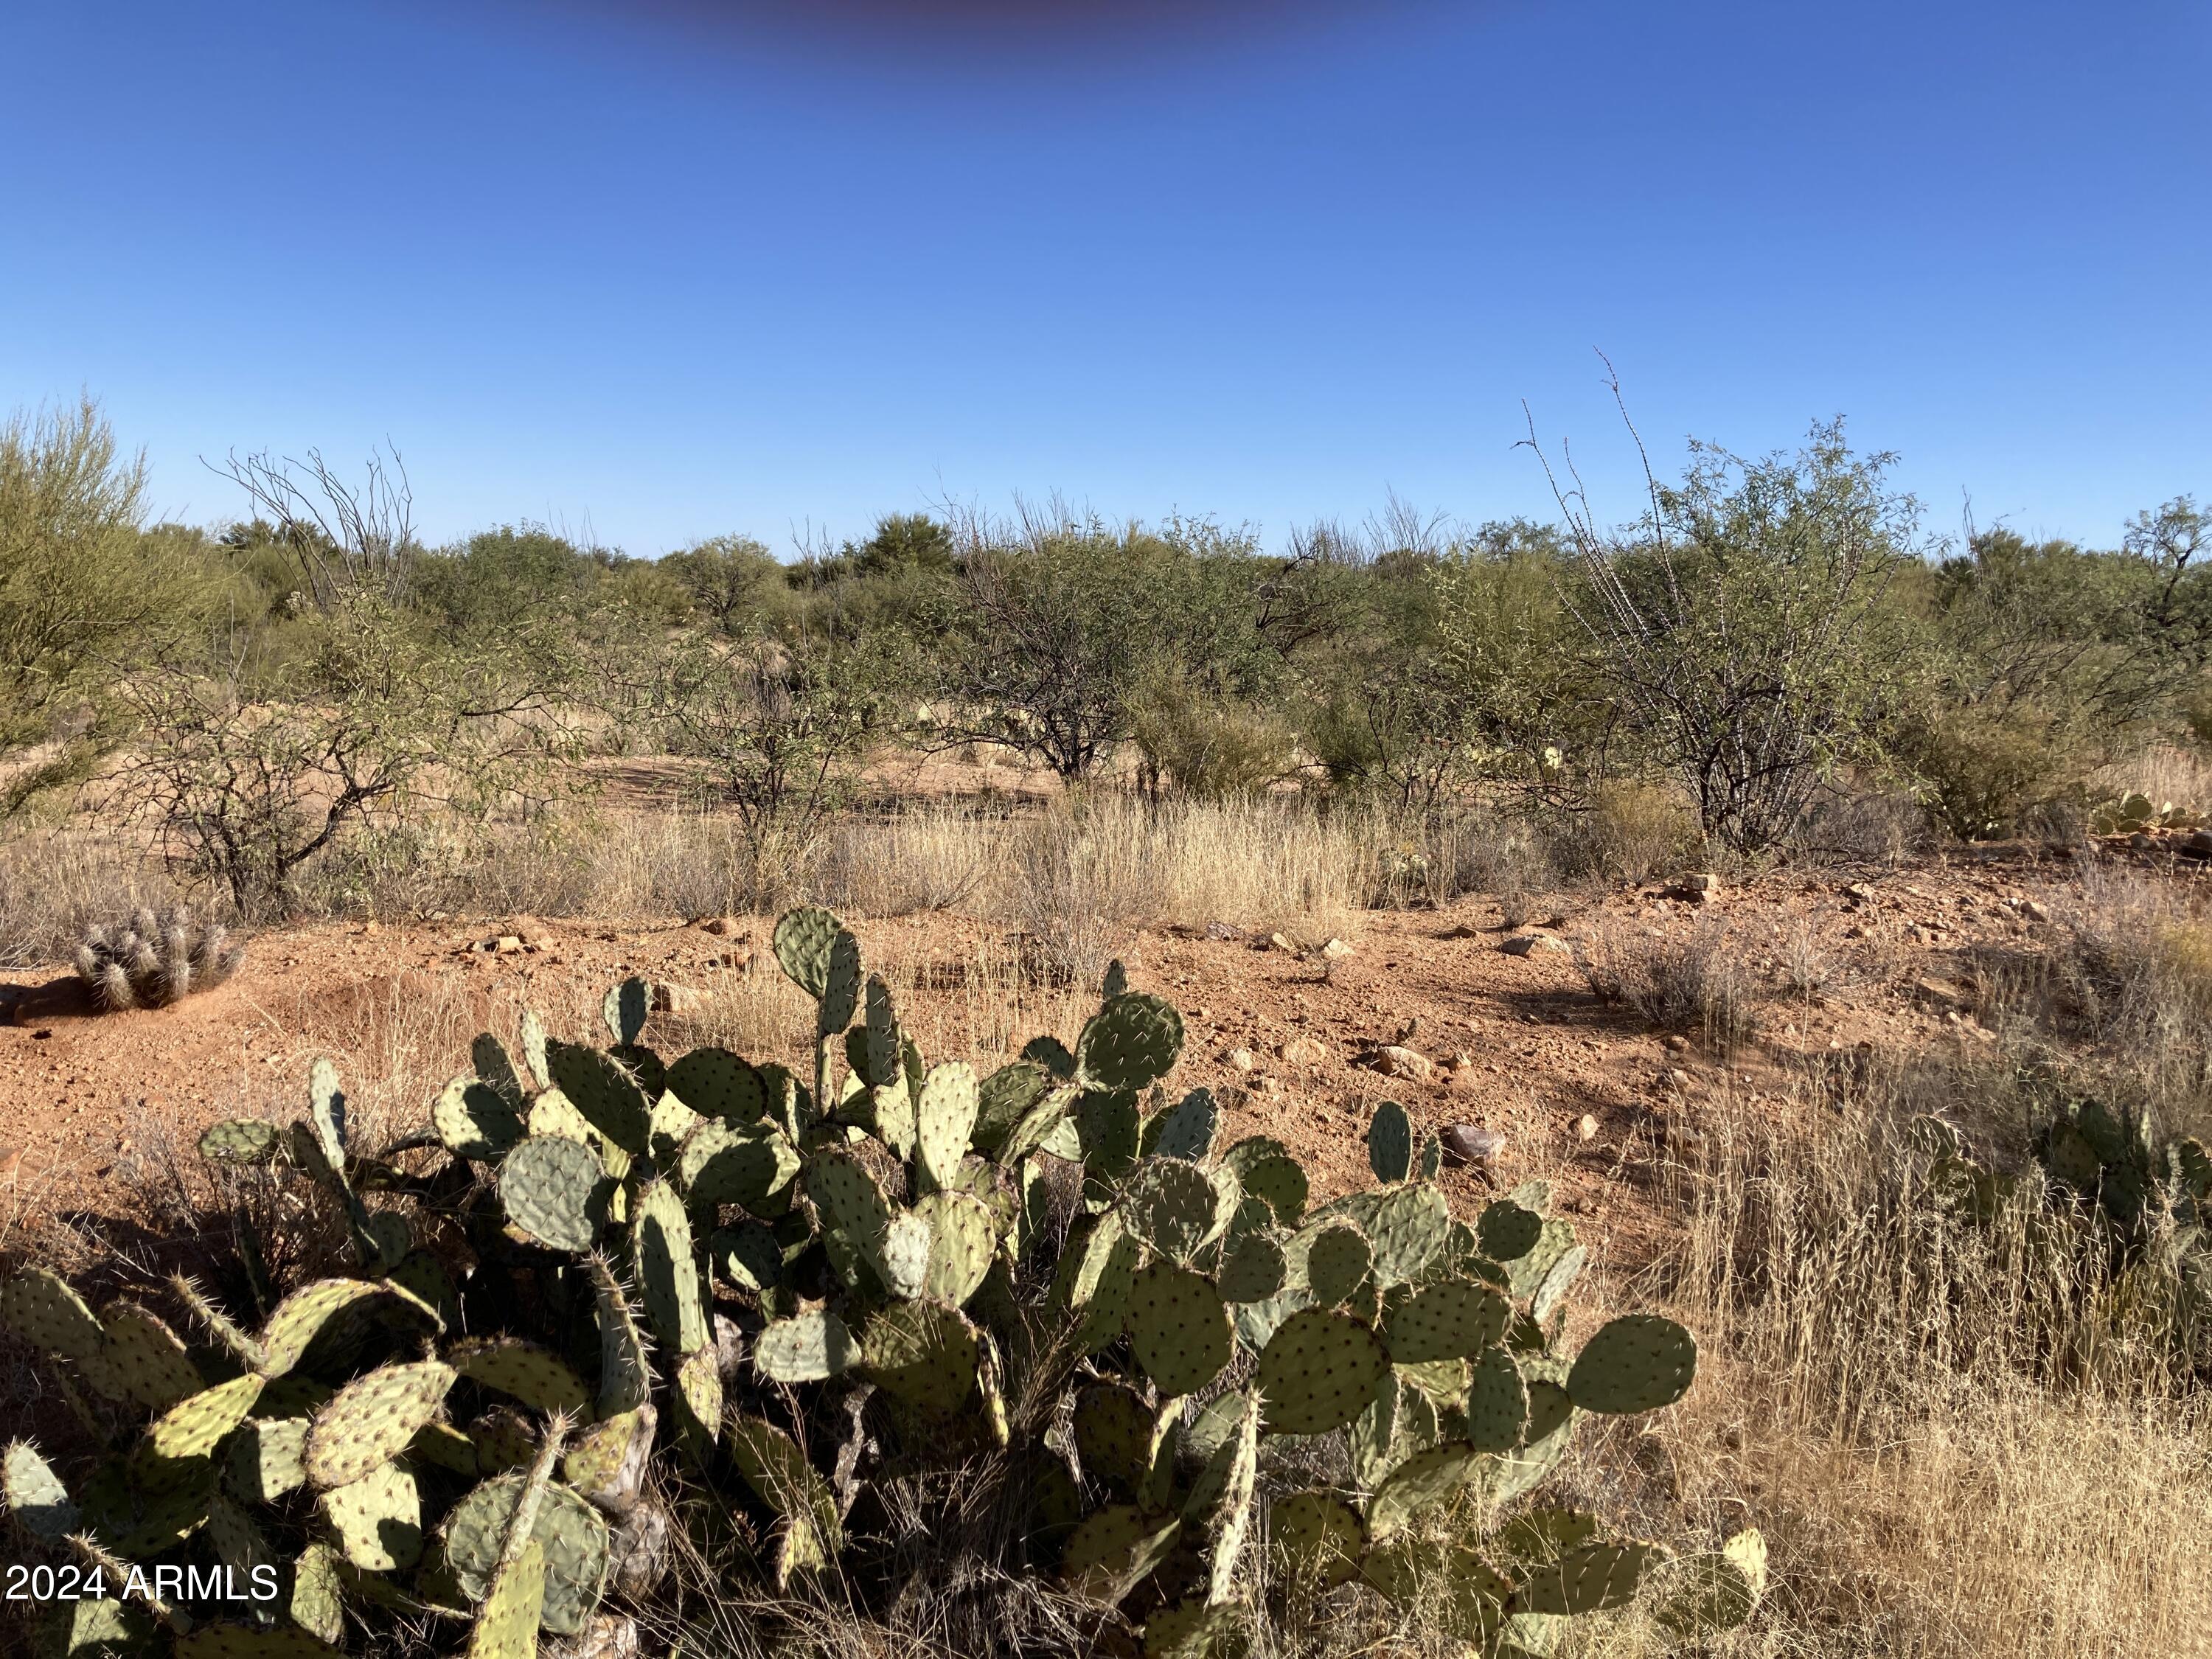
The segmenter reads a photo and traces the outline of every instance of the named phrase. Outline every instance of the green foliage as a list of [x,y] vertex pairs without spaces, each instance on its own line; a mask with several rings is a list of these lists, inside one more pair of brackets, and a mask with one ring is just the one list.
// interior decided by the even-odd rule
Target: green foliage
[[[471,1653],[528,1654],[589,1624],[619,1570],[629,1596],[651,1598],[655,1571],[632,1574],[621,1539],[680,1523],[725,1538],[732,1508],[759,1517],[758,1571],[785,1594],[869,1597],[882,1582],[883,1515],[902,1504],[1010,1572],[1054,1576],[1111,1618],[1143,1625],[1146,1651],[1225,1652],[1272,1582],[1271,1617],[1305,1619],[1315,1585],[1358,1577],[1413,1618],[1491,1650],[1516,1618],[1579,1616],[1628,1601],[1664,1553],[1584,1531],[1553,1553],[1516,1551],[1500,1510],[1557,1467],[1579,1413],[1662,1409],[1690,1386],[1696,1346],[1669,1320],[1615,1319],[1574,1354],[1554,1352],[1573,1230],[1528,1188],[1469,1225],[1453,1220],[1400,1109],[1384,1108],[1369,1137],[1382,1183],[1306,1212],[1305,1176],[1279,1145],[1253,1139],[1215,1155],[1211,1099],[1164,1096],[1183,1038],[1176,1011],[1115,979],[1055,1074],[1024,1060],[980,1080],[963,1062],[927,1063],[836,916],[797,910],[776,927],[777,961],[817,1005],[814,1085],[716,1049],[662,1062],[635,983],[608,994],[606,1051],[526,1035],[526,1068],[488,1036],[434,1114],[447,1159],[409,1175],[350,1148],[337,1078],[319,1064],[301,1126],[220,1125],[203,1142],[211,1158],[292,1169],[337,1196],[362,1273],[298,1288],[251,1336],[181,1282],[177,1293],[229,1355],[210,1373],[152,1313],[127,1302],[97,1315],[58,1277],[27,1269],[0,1286],[0,1317],[95,1394],[94,1474],[76,1491],[27,1446],[10,1449],[1,1485],[34,1540],[82,1518],[96,1546],[143,1561],[264,1550],[300,1563],[286,1630],[318,1644],[422,1606],[446,1610]],[[1681,1568],[1667,1615],[1717,1629],[1757,1596],[1747,1566],[1730,1556]],[[1352,1447],[1352,1478],[1319,1486],[1275,1467],[1282,1438],[1341,1434]],[[1071,1158],[1077,1212],[1064,1234],[1037,1202]],[[1006,1512],[988,1521],[949,1503],[977,1471]],[[1263,1537],[1285,1571],[1254,1571]]]

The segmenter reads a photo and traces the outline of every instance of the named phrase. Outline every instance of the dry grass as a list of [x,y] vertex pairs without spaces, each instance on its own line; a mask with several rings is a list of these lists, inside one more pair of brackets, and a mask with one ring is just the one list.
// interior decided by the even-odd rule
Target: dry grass
[[2101,767],[2091,774],[2087,781],[2091,796],[2106,799],[2137,791],[2160,804],[2172,803],[2196,813],[2212,812],[2212,760],[2199,748],[2159,744]]
[[1743,948],[1723,921],[1708,915],[1687,933],[1640,927],[1624,919],[1609,915],[1575,943],[1577,959],[1594,994],[1606,1002],[1631,1007],[1657,1028],[1697,1033],[1724,1045],[1748,1038],[1757,1026],[1757,988],[1745,963]]

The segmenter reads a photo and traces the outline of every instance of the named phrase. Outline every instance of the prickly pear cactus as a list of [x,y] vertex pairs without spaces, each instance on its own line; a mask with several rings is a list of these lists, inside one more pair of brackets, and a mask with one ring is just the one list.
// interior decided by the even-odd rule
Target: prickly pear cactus
[[[1233,1652],[1260,1618],[1293,1621],[1349,1585],[1485,1656],[1540,1651],[1562,1626],[1649,1594],[1657,1624],[1683,1639],[1743,1622],[1765,1587],[1755,1534],[1676,1557],[1565,1511],[1518,1509],[1563,1459],[1581,1416],[1663,1410],[1692,1385],[1697,1346],[1673,1321],[1631,1313],[1565,1345],[1566,1305],[1586,1255],[1539,1184],[1457,1218],[1436,1183],[1436,1142],[1395,1103],[1376,1110],[1365,1144],[1377,1185],[1318,1204],[1299,1160],[1264,1135],[1220,1146],[1221,1108],[1206,1091],[1172,1091],[1182,1019],[1119,966],[1072,1042],[1041,1037],[1000,1065],[925,1060],[852,931],[828,910],[796,909],[775,928],[775,960],[813,1002],[811,1079],[714,1048],[664,1060],[641,981],[608,992],[595,1034],[568,1042],[526,1013],[512,1043],[483,1035],[407,1139],[408,1160],[351,1143],[340,1079],[319,1062],[298,1126],[235,1121],[202,1138],[210,1163],[319,1186],[356,1273],[275,1288],[244,1273],[260,1309],[184,1280],[93,1306],[57,1274],[27,1267],[0,1285],[0,1319],[40,1351],[95,1437],[76,1489],[28,1444],[7,1449],[0,1484],[29,1544],[136,1561],[273,1562],[288,1569],[272,1623],[199,1625],[166,1602],[115,1615],[135,1639],[167,1624],[179,1653],[328,1653],[351,1633],[445,1629],[453,1651],[526,1659],[545,1640],[635,1642],[606,1597],[652,1606],[684,1527],[718,1561],[749,1554],[782,1595],[866,1599],[886,1583],[877,1550],[919,1523],[995,1540],[1003,1571],[1052,1575],[1162,1656]],[[187,1341],[155,1310],[165,1293],[190,1321]],[[1000,1505],[978,1532],[973,1493]]]

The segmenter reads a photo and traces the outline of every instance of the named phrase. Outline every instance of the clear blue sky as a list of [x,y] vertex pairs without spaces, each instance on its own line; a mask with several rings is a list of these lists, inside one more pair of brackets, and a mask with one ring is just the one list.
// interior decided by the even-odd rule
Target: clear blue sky
[[1472,520],[1549,508],[1521,434],[1524,398],[1547,438],[1573,437],[1604,517],[1632,513],[1632,477],[1591,349],[1613,356],[1639,422],[1667,468],[1691,433],[1750,451],[1790,444],[1814,416],[1844,412],[1862,445],[1903,452],[1903,476],[1947,529],[1970,490],[1978,520],[2111,543],[2127,514],[2179,492],[2212,495],[2212,17],[2204,2],[1802,4],[1791,0],[1129,5],[819,0],[15,0],[0,9],[0,409],[88,388],[151,459],[161,512],[208,521],[240,507],[195,458],[264,447],[355,459],[386,437],[404,451],[430,534],[538,518],[648,554],[716,532],[860,533],[879,512],[1058,489],[1112,516],[1204,511],[1263,526],[1372,511],[1387,489]]

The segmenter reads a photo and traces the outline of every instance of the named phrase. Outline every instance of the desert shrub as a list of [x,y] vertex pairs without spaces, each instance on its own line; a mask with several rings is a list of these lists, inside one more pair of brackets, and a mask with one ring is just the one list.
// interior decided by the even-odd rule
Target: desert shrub
[[1677,788],[1649,781],[1620,780],[1601,782],[1590,790],[1589,808],[1570,818],[1562,835],[1577,866],[1616,879],[1642,884],[1657,874],[1698,863],[1704,848],[1695,814]]
[[1742,1622],[1765,1588],[1758,1535],[1669,1562],[1659,1545],[1606,1536],[1591,1516],[1528,1501],[1565,1460],[1580,1419],[1656,1412],[1689,1390],[1698,1351],[1687,1329],[1648,1314],[1612,1319],[1569,1351],[1566,1302],[1586,1255],[1538,1182],[1458,1221],[1435,1182],[1441,1152],[1395,1103],[1377,1109],[1367,1137],[1376,1187],[1310,1205],[1307,1172],[1265,1136],[1217,1150],[1222,1114],[1204,1089],[1167,1103],[1182,1027],[1172,1006],[1127,990],[1118,967],[1072,1048],[1044,1036],[982,1079],[963,1061],[927,1065],[835,915],[803,909],[776,924],[775,957],[814,1006],[808,1076],[709,1048],[667,1061],[645,1043],[650,988],[633,979],[606,995],[607,1048],[558,1042],[526,1014],[516,1051],[487,1034],[431,1109],[429,1132],[379,1150],[355,1142],[335,1070],[319,1061],[301,1122],[226,1121],[202,1137],[207,1158],[307,1188],[353,1268],[284,1291],[261,1316],[240,1321],[190,1279],[167,1291],[211,1340],[197,1355],[155,1312],[126,1295],[97,1311],[57,1274],[27,1267],[0,1285],[0,1316],[82,1394],[90,1444],[56,1461],[20,1441],[6,1454],[6,1499],[35,1548],[125,1582],[136,1564],[279,1563],[276,1637],[216,1621],[198,1631],[159,1595],[63,1605],[52,1622],[77,1643],[173,1641],[183,1656],[341,1643],[358,1622],[375,1645],[430,1613],[470,1652],[528,1655],[563,1636],[635,1645],[637,1625],[697,1627],[686,1591],[744,1613],[763,1647],[856,1627],[968,1656],[1095,1652],[1102,1643],[1205,1654],[1237,1641],[1252,1620],[1340,1652],[1329,1631],[1410,1624],[1496,1655],[1633,1600],[1681,1637]]
[[1576,942],[1577,960],[1594,994],[1607,1003],[1629,1007],[1656,1026],[1680,1032],[1695,1031],[1725,1045],[1749,1037],[1757,1027],[1760,988],[1743,957],[1742,947],[1723,921],[1709,915],[1684,933],[1638,928],[1620,919],[1608,919]]
[[1216,800],[1254,796],[1285,778],[1295,765],[1297,737],[1288,722],[1278,713],[1235,699],[1206,694],[1180,676],[1163,676],[1149,684],[1134,697],[1130,733],[1151,779],[1200,799]]

